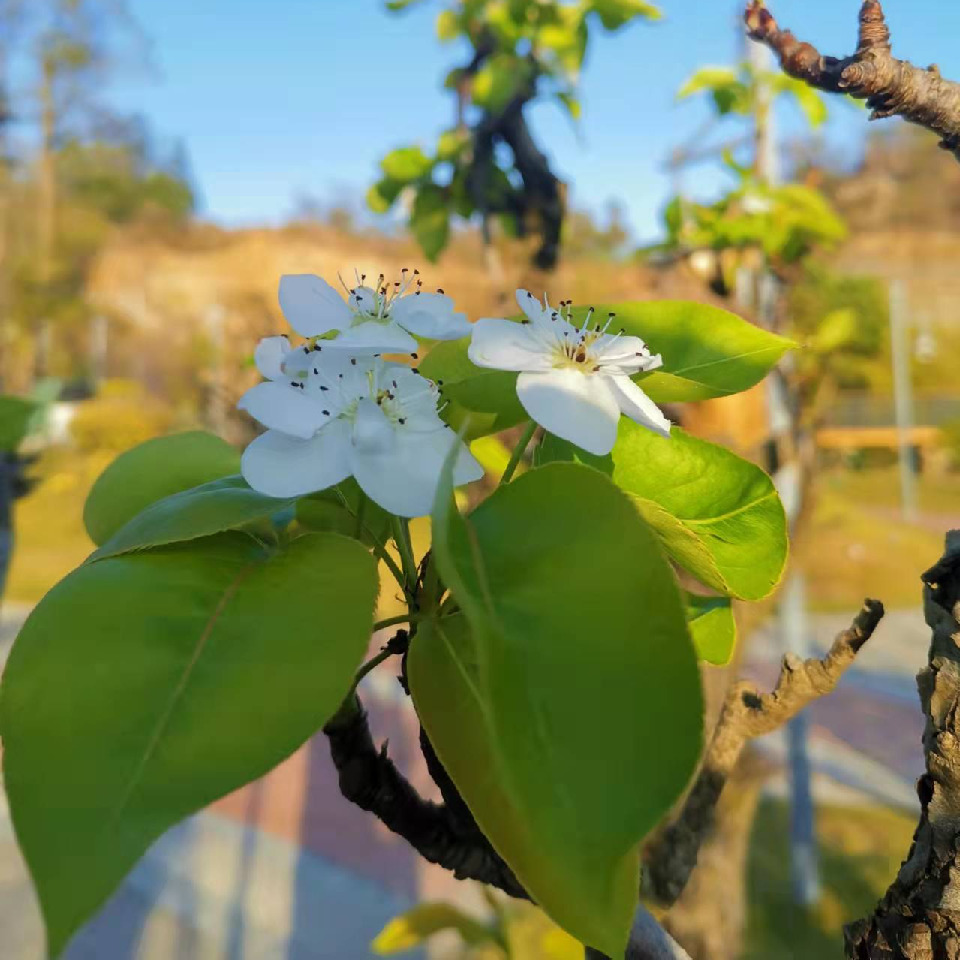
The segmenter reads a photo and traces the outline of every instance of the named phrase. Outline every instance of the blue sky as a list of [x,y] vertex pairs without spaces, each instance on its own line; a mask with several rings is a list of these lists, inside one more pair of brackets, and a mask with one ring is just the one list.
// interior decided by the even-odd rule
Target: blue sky
[[[189,153],[206,217],[228,224],[277,223],[289,212],[297,195],[308,194],[326,201],[343,197],[357,203],[376,174],[378,158],[391,146],[420,140],[429,145],[433,136],[450,123],[452,104],[439,82],[460,57],[457,47],[437,43],[432,21],[443,0],[425,0],[403,15],[389,14],[379,0],[130,0],[130,7],[152,41],[157,76],[118,82],[111,98],[120,108],[144,112],[162,136],[182,139]],[[730,62],[738,53],[735,0],[663,0],[665,19],[657,25],[636,24],[612,35],[595,29],[581,89],[585,113],[578,132],[552,104],[535,108],[531,121],[557,172],[572,185],[574,203],[598,210],[611,198],[621,202],[637,237],[656,236],[659,212],[671,188],[663,163],[672,147],[690,138],[707,111],[695,103],[675,104],[674,93],[681,82],[698,64]],[[960,5],[939,0],[886,0],[897,55],[924,63],[937,62],[946,75],[960,76]],[[832,54],[848,53],[854,44],[858,0],[771,0],[779,21]],[[866,126],[865,115],[836,101],[824,137],[845,155],[856,156]],[[708,195],[722,180],[709,166],[688,172],[687,187]],[[781,123],[786,134],[799,129],[799,120],[786,108]]]

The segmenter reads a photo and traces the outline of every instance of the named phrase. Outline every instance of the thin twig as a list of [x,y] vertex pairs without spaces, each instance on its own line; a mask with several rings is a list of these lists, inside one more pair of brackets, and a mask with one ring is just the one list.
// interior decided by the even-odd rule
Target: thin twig
[[865,0],[860,9],[858,45],[855,54],[841,58],[823,56],[812,44],[799,41],[791,32],[781,29],[763,0],[749,0],[744,16],[750,38],[764,43],[775,52],[785,73],[823,91],[846,94],[866,101],[872,120],[896,116],[933,131],[941,137],[941,146],[960,158],[960,84],[943,79],[936,65],[921,68],[892,56],[889,30],[880,0]]
[[713,824],[715,807],[725,784],[748,740],[776,731],[815,700],[831,692],[863,646],[872,635],[884,614],[883,606],[879,601],[867,599],[850,627],[838,634],[825,658],[804,661],[792,654],[784,656],[777,684],[771,693],[761,694],[751,682],[736,683],[729,692],[699,773],[676,820],[661,831],[645,850],[645,889],[664,905],[670,905],[680,896],[696,863],[699,849]]

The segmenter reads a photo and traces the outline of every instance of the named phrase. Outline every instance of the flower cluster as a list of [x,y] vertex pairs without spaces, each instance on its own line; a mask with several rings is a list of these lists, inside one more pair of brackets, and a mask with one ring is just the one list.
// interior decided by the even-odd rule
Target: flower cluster
[[568,301],[556,309],[525,290],[516,291],[524,321],[488,318],[471,325],[443,292],[423,293],[417,272],[404,270],[400,281],[388,286],[381,275],[372,287],[361,274],[345,297],[320,277],[291,274],[280,279],[279,300],[284,316],[305,342],[294,348],[285,335],[262,339],[255,352],[256,367],[266,379],[243,395],[239,405],[268,429],[248,446],[242,458],[243,475],[254,490],[277,497],[295,497],[330,487],[352,476],[371,499],[397,516],[412,517],[430,512],[443,465],[455,447],[454,483],[463,484],[480,478],[484,471],[459,438],[441,421],[439,387],[407,364],[385,360],[383,354],[417,356],[417,339],[450,340],[471,336],[468,357],[477,366],[517,372],[517,396],[531,418],[552,433],[600,456],[609,453],[615,444],[620,413],[666,437],[671,424],[631,377],[658,368],[662,362],[639,338],[610,331],[614,315],[597,324],[592,308],[578,327]]
[[458,485],[481,478],[484,470],[438,415],[439,388],[406,364],[384,360],[380,354],[416,354],[417,342],[410,333],[433,339],[459,339],[471,330],[464,316],[454,312],[452,301],[442,293],[422,293],[417,275],[404,270],[403,279],[389,288],[381,275],[375,288],[365,285],[362,275],[344,299],[327,281],[312,275],[283,276],[278,296],[284,316],[306,342],[294,349],[285,335],[262,340],[254,353],[257,367],[266,380],[247,392],[238,404],[268,429],[248,446],[242,458],[242,473],[251,487],[270,496],[293,497],[324,489],[353,476],[367,495],[387,511],[406,518],[430,513],[442,466],[455,446],[459,447],[453,477]]

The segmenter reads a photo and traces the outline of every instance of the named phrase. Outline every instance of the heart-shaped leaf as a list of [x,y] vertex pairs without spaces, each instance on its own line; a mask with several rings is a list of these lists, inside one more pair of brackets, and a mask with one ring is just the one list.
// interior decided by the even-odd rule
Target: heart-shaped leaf
[[103,544],[130,520],[149,505],[172,494],[240,472],[240,453],[216,435],[195,431],[151,439],[122,454],[100,475],[87,498],[84,509],[84,523],[90,537],[98,546]]
[[242,534],[232,533],[85,564],[56,586],[33,611],[16,640],[0,688],[4,778],[16,833],[39,894],[51,956],[58,956],[75,930],[95,913],[153,841],[177,821],[272,769],[317,730],[339,707],[368,644],[377,592],[376,563],[360,544],[339,536],[312,534],[295,539],[285,551],[268,555]]
[[695,437],[674,426],[668,439],[655,434],[625,418],[621,418],[617,443],[613,451],[615,483],[632,495],[645,520],[655,529],[671,558],[703,583],[726,595],[757,601],[770,594],[779,581],[785,565],[788,546],[786,518],[782,504],[770,478],[761,469],[723,447]]
[[700,748],[702,716],[699,676],[675,581],[655,539],[630,501],[603,474],[585,466],[558,463],[535,469],[497,491],[464,520],[451,504],[449,470],[433,516],[434,548],[440,571],[465,615],[427,621],[412,644],[408,669],[417,710],[440,756],[485,833],[540,906],[575,937],[613,956],[622,956],[638,894],[638,844],[675,801],[694,768]]

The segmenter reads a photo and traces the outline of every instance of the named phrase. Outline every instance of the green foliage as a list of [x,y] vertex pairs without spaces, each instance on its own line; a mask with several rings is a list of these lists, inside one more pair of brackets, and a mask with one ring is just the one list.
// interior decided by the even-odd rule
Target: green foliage
[[723,666],[730,662],[736,644],[737,632],[730,599],[725,597],[703,596],[684,592],[684,601],[689,630],[699,658],[714,665]]
[[150,440],[120,455],[96,481],[84,505],[84,525],[95,544],[102,545],[145,508],[156,501],[207,482],[240,473],[240,457],[237,451],[217,436],[199,431],[176,434]]
[[191,540],[265,521],[287,510],[292,511],[296,501],[271,498],[253,491],[241,476],[228,476],[171,495],[152,503],[133,517],[92,555],[91,561],[172,543]]
[[440,932],[450,930],[457,932],[464,945],[471,946],[483,943],[503,945],[496,929],[480,922],[448,903],[442,901],[421,903],[390,921],[370,945],[376,955],[390,955],[409,950],[421,945],[432,936]]
[[[740,186],[713,204],[700,204],[674,199],[667,207],[664,217],[667,234],[665,245],[667,249],[761,250],[775,267],[785,267],[803,260],[816,248],[828,248],[846,237],[846,226],[820,192],[803,184],[787,184],[772,188],[755,181],[751,173],[730,163],[730,167],[740,179]],[[732,287],[732,278],[728,278],[728,287]]]
[[447,243],[449,232],[449,212],[444,193],[441,188],[431,184],[427,184],[419,189],[415,198],[409,223],[411,231],[429,260],[435,261]]
[[[577,86],[593,25],[613,32],[638,19],[655,20],[661,15],[657,6],[643,0],[453,0],[436,14],[436,35],[443,44],[461,38],[473,47],[467,66],[449,70],[442,86],[479,110],[475,128],[443,132],[432,154],[417,147],[401,147],[388,153],[380,164],[384,175],[367,193],[368,206],[379,214],[391,209],[404,185],[413,188],[413,213],[408,226],[429,259],[435,259],[449,241],[449,220],[454,215],[467,219],[479,211],[498,220],[510,236],[517,230],[517,211],[525,206],[523,191],[514,182],[523,178],[512,160],[506,166],[492,156],[488,145],[469,150],[476,128],[488,128],[512,102],[527,102],[544,95],[558,101],[575,121],[582,113]],[[385,5],[392,11],[404,10],[417,0],[393,0]],[[453,172],[437,168],[437,162],[453,165]]]
[[0,454],[16,452],[27,433],[31,420],[37,408],[37,404],[27,399],[6,395],[0,395]]
[[816,128],[822,125],[828,117],[828,110],[822,94],[802,81],[785,75],[781,72],[758,71],[747,61],[734,66],[709,66],[698,69],[682,84],[677,94],[679,100],[703,93],[710,96],[714,108],[719,116],[731,114],[746,116],[756,111],[761,103],[775,102],[780,96],[794,101],[810,126]]
[[85,564],[54,588],[30,615],[8,661],[0,690],[0,724],[4,745],[4,775],[16,832],[40,897],[51,955],[58,955],[77,928],[101,906],[151,843],[177,821],[272,769],[322,726],[342,702],[368,643],[377,589],[375,562],[359,544],[333,535],[307,535],[271,554],[242,534],[225,535]]
[[332,488],[300,498],[296,503],[295,515],[297,520],[305,529],[320,532],[334,532],[353,537],[368,545],[382,546],[391,538],[392,516],[364,495],[353,478],[349,478]]
[[771,480],[759,467],[740,458],[727,449],[692,436],[675,426],[667,440],[623,417],[613,454],[615,482],[633,497],[644,518],[653,527],[670,557],[705,585],[725,595],[756,601],[769,595],[780,580],[786,561],[788,540],[785,512]]
[[449,465],[433,518],[434,550],[439,569],[464,614],[427,621],[410,650],[409,671],[415,704],[434,745],[482,828],[538,903],[569,933],[615,957],[623,953],[638,892],[638,844],[673,803],[695,767],[701,739],[701,698],[697,668],[674,578],[650,531],[628,499],[608,479],[590,468],[572,464],[554,464],[530,471],[499,490],[464,520],[452,505]]

